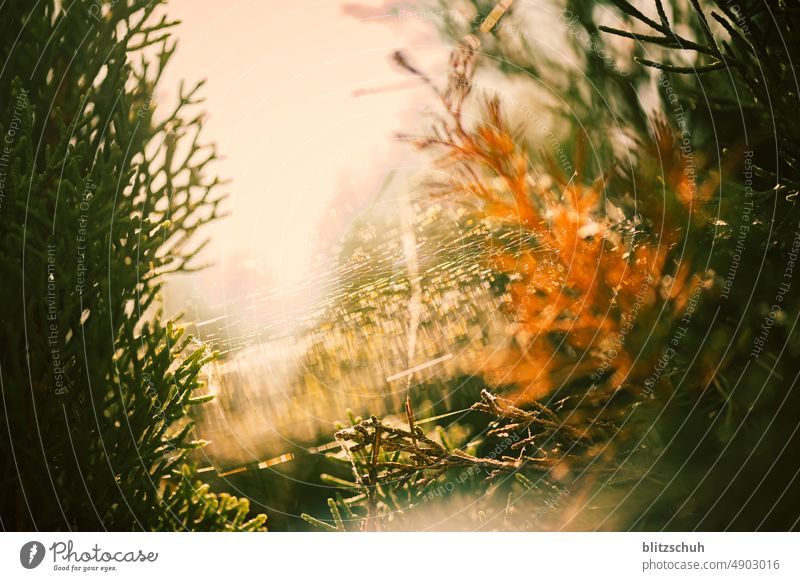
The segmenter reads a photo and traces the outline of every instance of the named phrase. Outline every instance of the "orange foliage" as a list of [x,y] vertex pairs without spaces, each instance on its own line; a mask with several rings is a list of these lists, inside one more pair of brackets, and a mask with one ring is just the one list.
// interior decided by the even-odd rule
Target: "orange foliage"
[[[711,183],[698,192],[694,182],[694,169],[686,164],[692,159],[682,155],[673,132],[665,121],[655,121],[652,145],[642,147],[636,181],[649,191],[637,196],[636,216],[652,226],[646,232],[611,218],[606,211],[607,199],[621,200],[630,191],[609,191],[629,184],[615,168],[591,182],[584,173],[584,142],[579,138],[574,157],[575,174],[566,177],[551,159],[545,159],[548,179],[534,179],[535,171],[524,142],[506,126],[498,98],[488,100],[482,121],[467,128],[461,114],[462,103],[469,93],[473,54],[465,47],[454,54],[449,88],[441,96],[446,111],[427,138],[413,140],[419,148],[437,150],[437,166],[448,179],[431,184],[433,192],[475,207],[476,214],[499,228],[514,229],[536,240],[533,248],[498,248],[492,258],[494,270],[508,275],[507,306],[514,322],[508,349],[485,355],[479,369],[491,383],[516,386],[515,398],[523,402],[546,397],[569,383],[585,379],[591,387],[586,394],[608,395],[621,388],[638,389],[659,355],[674,314],[681,311],[690,293],[690,252],[681,247],[684,220],[705,221],[702,205],[710,197]],[[646,341],[630,339],[644,329],[655,348],[641,351]]]

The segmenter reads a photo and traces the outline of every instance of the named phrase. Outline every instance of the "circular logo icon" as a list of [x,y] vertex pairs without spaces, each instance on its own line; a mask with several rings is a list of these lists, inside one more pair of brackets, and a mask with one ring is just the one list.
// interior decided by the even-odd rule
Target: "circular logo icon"
[[20,561],[23,567],[27,569],[33,569],[40,565],[44,558],[45,554],[45,548],[43,544],[37,541],[30,541],[23,545],[20,551]]

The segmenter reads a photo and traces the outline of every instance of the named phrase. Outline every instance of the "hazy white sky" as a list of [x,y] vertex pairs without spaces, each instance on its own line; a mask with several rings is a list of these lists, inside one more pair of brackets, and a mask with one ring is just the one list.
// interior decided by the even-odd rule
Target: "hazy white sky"
[[378,184],[391,166],[404,163],[407,145],[391,143],[393,132],[403,128],[403,120],[417,117],[411,109],[419,106],[421,89],[387,91],[360,97],[353,96],[355,90],[407,82],[410,78],[389,61],[392,51],[416,44],[413,54],[429,63],[446,58],[449,48],[437,40],[434,23],[423,18],[391,16],[381,2],[358,2],[358,9],[334,1],[176,0],[168,4],[169,15],[182,21],[177,33],[180,45],[156,98],[168,103],[174,99],[179,80],[207,78],[205,138],[216,142],[224,159],[216,168],[221,175],[232,180],[228,205],[232,215],[213,229],[212,254],[219,263],[249,259],[290,287],[303,275],[315,231],[342,227],[330,222],[329,209],[334,205],[344,212]]

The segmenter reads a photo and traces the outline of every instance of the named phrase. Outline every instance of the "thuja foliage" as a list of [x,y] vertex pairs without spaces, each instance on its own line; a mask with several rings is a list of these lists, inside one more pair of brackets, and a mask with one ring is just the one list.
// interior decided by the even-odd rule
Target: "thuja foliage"
[[[559,19],[581,66],[571,71],[531,49],[523,16],[498,29],[480,53],[464,44],[454,50],[447,84],[441,87],[410,65],[407,69],[432,86],[442,111],[428,133],[408,140],[433,156],[435,173],[424,194],[468,208],[498,234],[485,250],[485,260],[506,283],[500,291],[511,326],[504,350],[493,348],[473,370],[488,386],[470,412],[485,415],[488,428],[463,436],[451,420],[425,432],[408,405],[404,419],[357,419],[336,434],[354,478],[330,504],[330,521],[306,518],[319,526],[341,529],[461,528],[528,529],[794,529],[800,514],[790,499],[797,494],[800,464],[790,451],[798,445],[797,340],[795,329],[800,307],[794,274],[800,243],[794,154],[800,146],[792,112],[796,107],[797,10],[780,3],[653,3],[649,13],[617,0],[609,3],[567,2]],[[481,83],[480,71],[499,68],[503,74],[557,91],[566,102],[548,112],[566,129],[541,133],[541,100],[507,99]],[[454,41],[475,31],[478,18],[447,24]],[[472,6],[478,15],[487,13],[487,2]],[[606,42],[614,36],[626,38],[627,46]],[[615,27],[595,22],[613,15]]]
[[220,215],[219,180],[207,171],[216,153],[199,138],[203,118],[195,111],[199,86],[181,90],[176,103],[156,103],[152,94],[176,46],[169,36],[175,22],[155,16],[159,2],[131,0],[114,2],[5,2],[0,9],[0,29],[3,39],[0,77],[2,154],[0,181],[2,344],[0,375],[2,382],[2,528],[9,530],[261,530],[266,516],[251,516],[247,500],[214,494],[194,481],[186,452],[203,444],[194,434],[188,411],[211,398],[204,393],[203,368],[215,355],[162,315],[159,304],[164,276],[191,270],[202,244],[197,231]]

